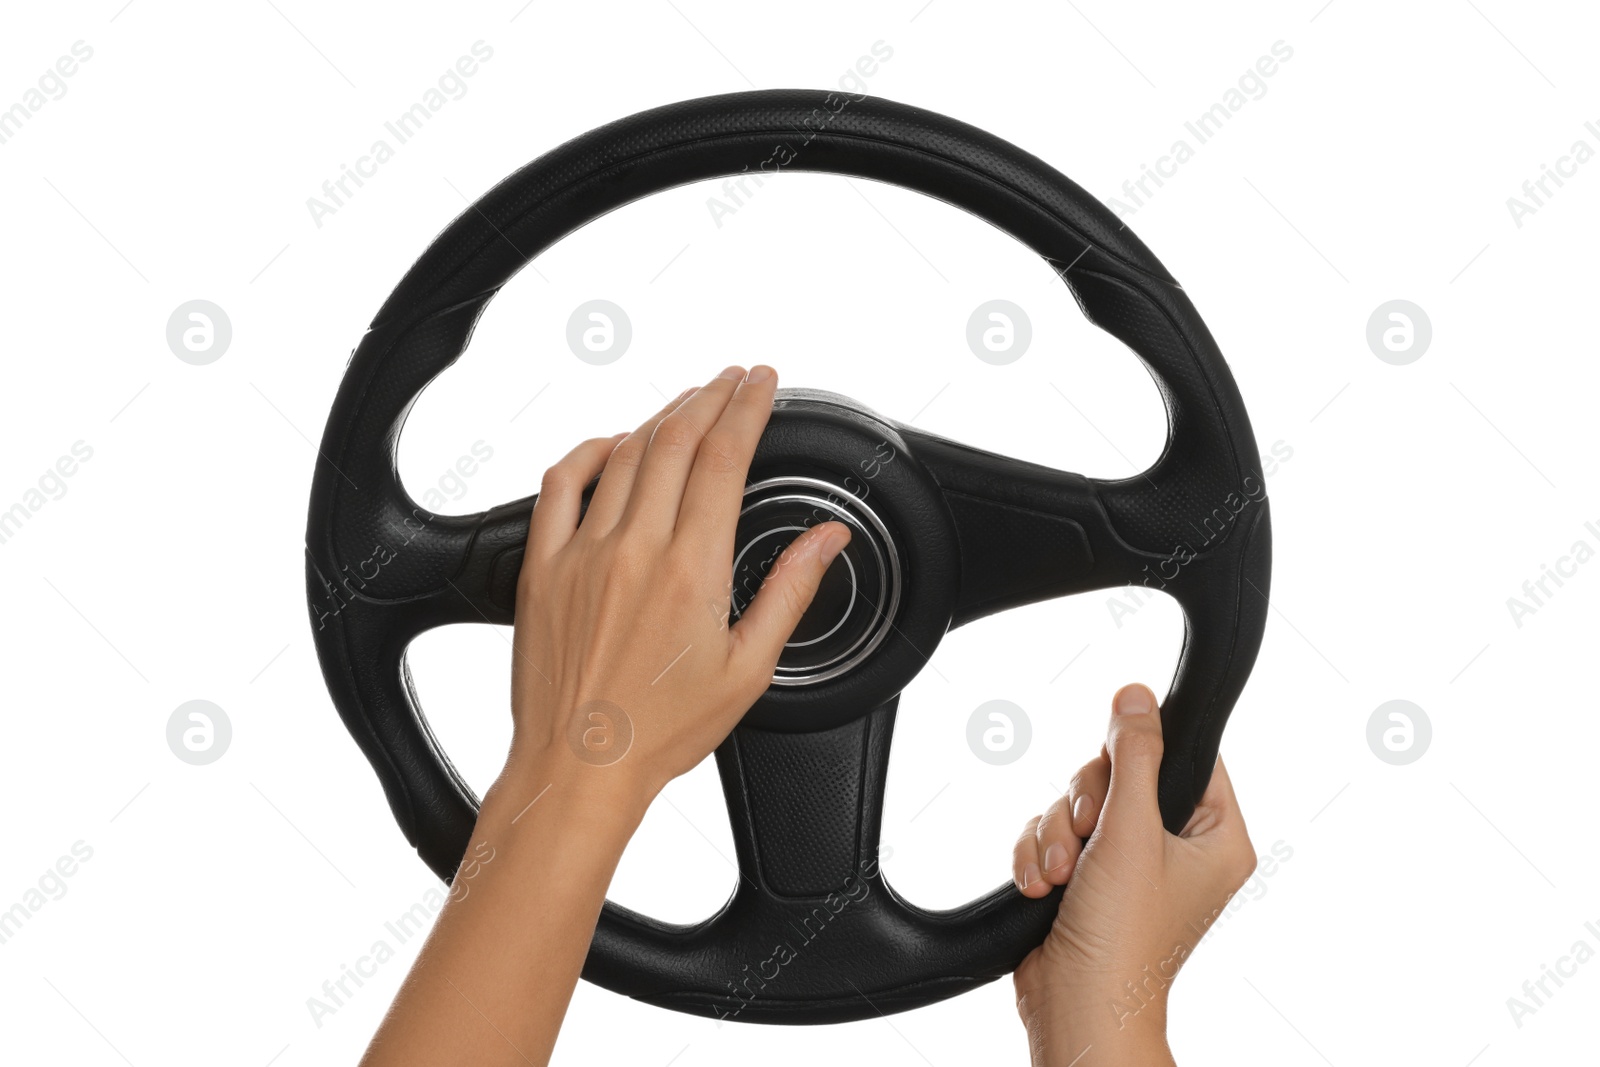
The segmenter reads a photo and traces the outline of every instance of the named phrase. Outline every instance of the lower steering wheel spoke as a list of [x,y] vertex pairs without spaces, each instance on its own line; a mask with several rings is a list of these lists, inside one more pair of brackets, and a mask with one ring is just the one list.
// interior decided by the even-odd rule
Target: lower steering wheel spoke
[[[1036,901],[1022,897],[1008,881],[978,901],[948,912],[928,912],[902,900],[883,878],[880,834],[888,760],[898,697],[864,715],[825,731],[788,733],[739,727],[715,753],[734,834],[740,880],[733,896],[717,915],[693,927],[662,924],[608,903],[603,914],[586,976],[604,982],[615,979],[616,952],[627,944],[630,995],[650,1003],[709,1014],[723,1022],[831,1022],[878,1017],[970,989],[1006,974],[1019,962],[1014,945],[1038,943],[1054,918],[1060,892]],[[674,963],[688,954],[697,960],[692,977],[674,971]]]
[[853,892],[859,884],[877,878],[878,848],[887,765],[898,697],[866,715],[824,731],[791,733],[738,727],[717,751],[716,758],[733,831],[741,882],[739,890],[774,900],[811,901]]

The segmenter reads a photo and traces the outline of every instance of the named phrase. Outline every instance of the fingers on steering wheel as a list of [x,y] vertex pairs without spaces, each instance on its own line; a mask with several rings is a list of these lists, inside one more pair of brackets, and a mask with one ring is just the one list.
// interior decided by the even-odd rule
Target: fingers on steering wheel
[[1103,747],[1100,755],[1087,763],[1076,772],[1069,784],[1065,798],[1071,815],[1070,825],[1074,834],[1080,838],[1089,838],[1099,820],[1110,785],[1111,767],[1107,750]]
[[719,561],[732,560],[736,520],[741,507],[751,460],[771,415],[778,377],[771,367],[757,365],[737,386],[714,426],[708,429],[693,460],[676,520],[677,532],[706,546]]
[[[1224,762],[1219,755],[1207,787],[1193,815],[1179,836],[1189,839],[1215,841],[1227,848],[1241,841],[1248,843],[1248,832]],[[1253,846],[1250,851],[1253,860]]]
[[731,365],[660,420],[653,431],[620,522],[670,536],[675,527],[689,476],[702,449],[709,448],[725,462],[732,463],[727,443],[711,441],[707,435],[717,424],[746,371],[742,367]]
[[529,558],[547,558],[570,541],[577,528],[584,489],[604,468],[613,450],[626,434],[620,434],[613,437],[589,439],[581,443],[545,472],[530,523],[526,550]]
[[581,531],[594,536],[600,536],[610,532],[617,524],[624,512],[640,467],[655,429],[660,422],[696,391],[691,387],[672,399],[631,433],[625,435],[610,454],[582,522]]
[[1211,868],[1219,883],[1216,888],[1223,894],[1231,894],[1246,882],[1257,869],[1258,859],[1224,763],[1219,755],[1211,778],[1193,817],[1180,836],[1186,844],[1205,850],[1217,861]]
[[1038,846],[1037,830],[1042,817],[1037,816],[1029,820],[1014,846],[1013,859],[1013,879],[1022,895],[1032,898],[1039,898],[1051,891],[1052,886],[1043,879],[1041,869],[1041,858]]
[[1242,813],[1223,759],[1219,754],[1212,776],[1198,806],[1199,810],[1207,811],[1223,821],[1237,821],[1242,823]]
[[1064,885],[1073,872],[1086,839],[1091,836],[1098,821],[1109,788],[1111,769],[1107,752],[1103,748],[1101,754],[1081,767],[1073,776],[1065,793],[1050,805],[1038,821],[1036,830],[1038,855],[1043,880],[1051,885]]
[[1047,887],[1065,884],[1074,869],[1083,845],[1082,839],[1074,830],[1070,808],[1070,795],[1063,795],[1050,805],[1038,820],[1035,829],[1036,847],[1042,879]]
[[1043,814],[1030,820],[1014,848],[1013,877],[1020,890],[1031,898],[1043,897],[1053,887],[1067,883],[1075,868],[1086,838],[1092,834],[1100,816],[1109,789],[1111,768],[1107,751],[1103,748],[1099,756],[1082,766],[1073,776],[1065,793],[1049,806]]

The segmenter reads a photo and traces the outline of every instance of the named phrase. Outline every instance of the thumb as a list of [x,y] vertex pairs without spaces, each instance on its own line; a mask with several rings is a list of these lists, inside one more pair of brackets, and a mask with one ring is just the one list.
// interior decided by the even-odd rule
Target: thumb
[[734,636],[749,654],[767,663],[769,671],[810,604],[828,567],[850,541],[850,529],[842,523],[831,521],[815,526],[791,542],[768,571],[755,597],[732,630]]
[[1101,822],[1112,832],[1144,836],[1164,829],[1157,796],[1159,769],[1164,749],[1161,720],[1154,694],[1144,685],[1128,685],[1118,691],[1113,700],[1113,713],[1107,744],[1111,765],[1111,778]]

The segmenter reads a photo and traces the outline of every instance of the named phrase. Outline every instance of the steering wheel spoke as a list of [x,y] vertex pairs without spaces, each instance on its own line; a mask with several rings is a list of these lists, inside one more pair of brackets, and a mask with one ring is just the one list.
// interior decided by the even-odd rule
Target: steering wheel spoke
[[717,751],[716,758],[732,826],[741,881],[740,892],[758,893],[776,900],[811,900],[849,891],[854,884],[875,877],[887,764],[898,697],[877,709],[834,728],[817,732],[789,733],[738,727]]
[[962,577],[952,627],[1007,609],[1068,595],[1147,581],[1161,556],[1132,547],[1119,536],[1100,498],[1100,483],[1086,477],[994,454],[918,431],[903,431],[937,480],[954,519],[962,554]]
[[468,622],[510,625],[513,621],[518,577],[522,563],[532,508],[537,496],[532,496],[508,502],[485,512],[463,518],[473,524],[460,549],[458,568],[435,594],[435,625]]
[[[1016,945],[1038,943],[1054,918],[1060,893],[1036,901],[1022,897],[1008,881],[964,908],[939,913],[918,908],[899,897],[882,875],[880,840],[884,790],[898,697],[865,715],[825,731],[792,733],[737,728],[715,754],[733,827],[740,881],[730,902],[709,920],[690,926],[666,925],[609,904],[585,975],[602,982],[616,978],[614,961],[624,936],[633,995],[650,1003],[711,1013],[720,1020],[831,1022],[888,1014],[992,981],[1017,966]],[[687,953],[700,961],[695,980],[685,980],[675,965]],[[938,953],[905,953],[906,945],[940,945]],[[963,965],[951,969],[951,949]]]
[[317,630],[358,603],[366,616],[383,615],[390,619],[391,639],[407,642],[421,632],[439,626],[460,623],[512,624],[516,589],[534,497],[512,501],[485,512],[463,516],[429,515],[422,511],[411,522],[385,523],[368,536],[373,548],[355,562],[343,564],[331,577],[312,562],[312,626]]

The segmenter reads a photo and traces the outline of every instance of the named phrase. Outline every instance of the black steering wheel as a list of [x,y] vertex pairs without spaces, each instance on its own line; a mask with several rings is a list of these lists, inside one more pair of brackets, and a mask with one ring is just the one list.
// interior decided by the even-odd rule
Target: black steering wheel
[[449,225],[400,281],[354,352],[327,421],[312,489],[306,543],[310,619],[325,680],[344,722],[377,772],[402,831],[439,878],[451,880],[473,831],[478,801],[434,739],[412,689],[404,652],[417,633],[452,622],[510,624],[532,496],[471,516],[432,515],[408,497],[396,472],[396,446],[405,417],[423,388],[461,355],[488,300],[538,252],[607,211],[671,186],[746,172],[815,171],[859,176],[907,187],[965,208],[1029,246],[1055,268],[1089,319],[1131,347],[1156,380],[1169,415],[1169,440],[1154,466],[1136,477],[1102,481],[992,454],[896,423],[832,393],[782,390],[754,460],[740,531],[732,609],[793,531],[828,518],[849,522],[857,534],[782,657],[773,684],[715,754],[734,831],[740,880],[728,904],[700,924],[669,925],[607,902],[583,974],[603,987],[662,1007],[744,1021],[817,1024],[873,1017],[939,1001],[1011,972],[1048,931],[1061,893],[1029,901],[1009,883],[954,911],[926,911],[902,899],[884,880],[877,858],[884,787],[897,699],[950,628],[1010,607],[1090,590],[1140,583],[1175,597],[1186,619],[1180,663],[1161,712],[1166,745],[1158,786],[1166,827],[1181,829],[1208,783],[1225,723],[1253,665],[1265,625],[1270,564],[1269,514],[1252,431],[1231,373],[1187,295],[1143,244],[1102,205],[1043,161],[977,128],[918,108],[841,92],[772,89],[685,101],[620,119],[563,144],[511,175]]

